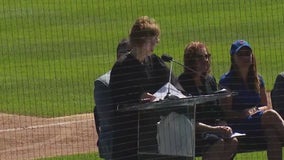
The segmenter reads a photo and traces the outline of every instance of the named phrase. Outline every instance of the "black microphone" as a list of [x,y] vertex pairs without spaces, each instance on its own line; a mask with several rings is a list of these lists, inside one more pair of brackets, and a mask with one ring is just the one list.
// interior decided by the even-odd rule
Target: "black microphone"
[[165,99],[178,99],[178,97],[174,95],[171,94],[170,90],[171,76],[172,76],[173,64],[172,62],[174,62],[172,57],[168,55],[164,54],[161,56],[161,57],[163,61],[168,62],[169,62],[171,66],[170,66],[169,81],[168,80],[169,84],[167,94],[164,98]]
[[161,57],[162,60],[166,62],[173,62],[185,68],[190,71],[197,73],[198,73],[198,72],[182,64],[181,63],[174,60],[173,57],[170,56],[166,54],[163,54]]
[[171,62],[173,59],[174,58],[168,55],[164,54],[161,56],[161,57],[163,61],[167,62]]
[[172,61],[167,61],[170,62],[170,70],[168,84],[169,82],[167,94],[164,98],[165,99],[169,98],[170,96],[170,89],[171,77],[172,73],[173,65]]
[[[173,62],[185,68],[190,71],[197,73],[198,73],[198,72],[178,62],[173,59],[174,58],[166,54],[163,54],[161,57],[162,60],[166,62]],[[220,94],[229,92],[228,90],[224,89],[221,90],[217,91],[216,90],[215,94]],[[238,94],[237,92],[230,92],[232,96],[234,96]],[[203,75],[200,76],[204,77]],[[171,64],[172,66],[172,63]]]

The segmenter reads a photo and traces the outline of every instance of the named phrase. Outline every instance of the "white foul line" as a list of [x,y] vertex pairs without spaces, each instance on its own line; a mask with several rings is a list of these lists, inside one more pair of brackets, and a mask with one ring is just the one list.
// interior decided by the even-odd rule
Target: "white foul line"
[[47,127],[54,126],[56,126],[70,124],[79,123],[81,122],[94,121],[94,119],[86,119],[88,120],[72,121],[64,122],[54,123],[42,125],[38,125],[25,127],[13,128],[8,129],[0,130],[0,133],[7,132],[18,131],[30,129],[35,129]]

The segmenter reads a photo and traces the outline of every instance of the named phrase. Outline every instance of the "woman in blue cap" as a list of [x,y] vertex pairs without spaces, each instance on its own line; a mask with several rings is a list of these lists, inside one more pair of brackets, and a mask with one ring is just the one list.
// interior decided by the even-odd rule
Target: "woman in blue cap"
[[220,87],[237,93],[237,95],[224,99],[223,108],[228,122],[235,132],[242,132],[247,134],[245,138],[247,142],[251,142],[253,144],[262,144],[266,140],[262,137],[266,137],[267,143],[267,155],[269,160],[276,159],[282,159],[282,143],[284,139],[284,122],[280,115],[270,106],[267,106],[267,97],[266,97],[264,81],[261,75],[258,74],[257,70],[255,57],[253,54],[252,48],[248,42],[244,40],[236,40],[231,46],[230,54],[231,56],[231,66],[230,71],[222,76],[219,82]]

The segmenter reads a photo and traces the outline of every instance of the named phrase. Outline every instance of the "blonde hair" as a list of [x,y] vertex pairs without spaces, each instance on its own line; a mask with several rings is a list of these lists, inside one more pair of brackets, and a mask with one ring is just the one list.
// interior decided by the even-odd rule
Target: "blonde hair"
[[147,16],[141,16],[136,20],[131,29],[129,36],[130,45],[133,47],[134,46],[140,46],[146,42],[147,38],[154,37],[155,37],[156,35],[157,39],[160,34],[160,30],[159,26],[154,19]]

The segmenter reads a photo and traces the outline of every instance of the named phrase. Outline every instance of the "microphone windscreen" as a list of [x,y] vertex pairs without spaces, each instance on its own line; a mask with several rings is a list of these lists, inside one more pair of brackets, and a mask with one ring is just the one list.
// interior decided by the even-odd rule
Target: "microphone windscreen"
[[170,55],[163,54],[161,57],[162,60],[166,62],[169,62],[173,60],[173,57],[169,56]]

